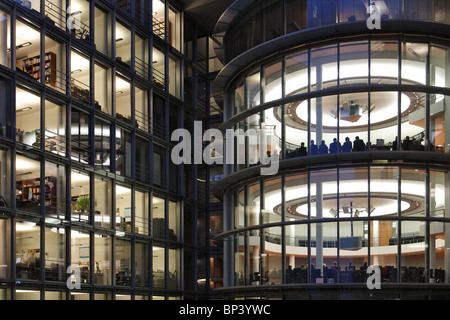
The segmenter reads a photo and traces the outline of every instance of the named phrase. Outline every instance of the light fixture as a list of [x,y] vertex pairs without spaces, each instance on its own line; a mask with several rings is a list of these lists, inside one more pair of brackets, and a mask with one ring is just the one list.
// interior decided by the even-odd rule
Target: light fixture
[[[30,42],[26,42],[21,44],[20,44],[16,46],[16,50],[32,45],[32,43]],[[10,52],[10,48],[9,49],[8,47],[7,52]]]
[[70,73],[73,74],[74,74],[82,72],[82,69],[77,69],[75,70],[74,70]]
[[16,113],[28,111],[33,109],[30,107],[25,107],[17,110],[16,109]]
[[118,95],[123,94],[123,91],[117,91],[116,94]]
[[123,39],[124,38],[120,38],[116,39],[116,42],[122,41]]
[[337,211],[333,208],[332,207],[329,211],[330,214],[334,217],[338,216],[337,215]]

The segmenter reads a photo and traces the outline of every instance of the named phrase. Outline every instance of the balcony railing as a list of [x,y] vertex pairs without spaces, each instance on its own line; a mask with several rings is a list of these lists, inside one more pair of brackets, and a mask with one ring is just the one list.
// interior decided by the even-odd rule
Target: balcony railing
[[144,61],[137,57],[135,57],[135,65],[136,73],[140,76],[147,79],[149,74],[149,65]]
[[46,2],[45,0],[45,16],[46,18],[50,23],[63,30],[66,30],[66,26],[67,16],[66,12],[55,4],[47,0]]
[[137,110],[135,110],[135,120],[136,126],[137,128],[146,132],[149,132],[151,128],[150,127],[150,121],[149,116]]

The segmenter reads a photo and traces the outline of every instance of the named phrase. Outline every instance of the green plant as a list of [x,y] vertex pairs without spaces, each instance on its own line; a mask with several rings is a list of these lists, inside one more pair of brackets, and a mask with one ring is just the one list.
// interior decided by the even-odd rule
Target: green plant
[[88,211],[90,208],[90,199],[88,198],[82,197],[78,197],[76,204],[76,209],[82,211]]

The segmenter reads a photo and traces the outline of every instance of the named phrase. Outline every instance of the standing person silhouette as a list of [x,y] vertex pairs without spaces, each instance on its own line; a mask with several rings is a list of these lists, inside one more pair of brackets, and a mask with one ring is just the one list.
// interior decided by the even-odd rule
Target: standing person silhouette
[[314,140],[311,140],[310,149],[310,155],[317,155],[318,153],[318,147],[314,142]]
[[327,145],[326,145],[324,140],[322,140],[321,145],[319,147],[319,154],[328,154],[328,152],[329,150]]
[[356,136],[356,137],[353,144],[353,150],[354,152],[358,152],[365,151],[365,145],[363,140],[359,139],[359,136]]

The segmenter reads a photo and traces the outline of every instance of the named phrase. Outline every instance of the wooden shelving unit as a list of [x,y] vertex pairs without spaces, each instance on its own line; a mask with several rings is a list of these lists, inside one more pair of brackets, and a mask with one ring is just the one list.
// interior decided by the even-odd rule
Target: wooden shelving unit
[[[56,63],[56,54],[52,52],[45,53],[45,83],[52,86],[56,86],[56,71],[57,70]],[[41,69],[40,71],[41,63],[41,56],[34,56],[36,57],[27,58],[22,60],[22,70],[31,76],[38,81],[40,80],[41,76]]]
[[18,204],[24,205],[31,204],[35,204],[39,206],[41,197],[44,197],[45,201],[45,205],[47,208],[56,207],[57,200],[56,187],[56,177],[46,177],[44,186],[42,189],[40,182],[40,178],[17,181],[16,186],[16,200]]

